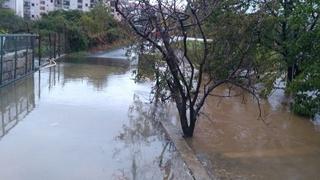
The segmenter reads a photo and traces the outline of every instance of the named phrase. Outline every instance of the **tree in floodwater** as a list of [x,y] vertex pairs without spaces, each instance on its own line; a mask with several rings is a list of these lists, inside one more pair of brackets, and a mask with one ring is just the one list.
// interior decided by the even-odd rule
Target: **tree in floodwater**
[[285,65],[287,75],[287,81],[290,83],[301,71],[301,67],[304,61],[308,61],[313,45],[319,42],[312,40],[312,37],[318,38],[317,37],[319,23],[320,3],[318,0],[303,1],[299,0],[266,0],[259,3],[260,8],[259,12],[265,15],[266,22],[272,23],[272,29],[266,27],[263,36],[264,44],[275,52],[279,53],[281,60]]
[[269,57],[276,57],[269,54],[273,54],[277,56],[278,62],[280,69],[270,69],[270,74],[274,74],[273,78],[270,78],[270,84],[269,89],[275,88],[274,87],[276,79],[286,79],[285,88],[291,92],[293,96],[293,104],[292,109],[298,114],[312,117],[318,112],[320,112],[320,95],[319,84],[320,80],[319,73],[320,69],[319,56],[320,28],[319,24],[320,4],[318,0],[301,1],[301,0],[267,0],[258,2],[259,10],[256,12],[263,16],[263,25],[260,32],[261,38],[261,43],[267,51],[266,51]]
[[[166,86],[161,90],[168,90],[162,94],[169,94],[170,98],[174,100],[178,111],[182,129],[185,137],[192,137],[197,120],[206,99],[214,89],[226,83],[233,84],[246,90],[254,94],[254,88],[251,79],[253,75],[251,70],[253,63],[247,62],[252,59],[246,59],[248,52],[251,48],[252,41],[243,41],[241,45],[231,47],[236,48],[237,55],[226,59],[221,58],[214,61],[214,56],[210,54],[210,49],[214,47],[213,40],[208,38],[207,31],[204,29],[207,18],[212,15],[215,10],[224,6],[218,1],[207,0],[197,1],[167,0],[159,0],[152,3],[150,1],[140,0],[133,3],[127,4],[117,0],[116,5],[117,12],[121,14],[124,20],[128,23],[135,33],[152,47],[146,47],[148,54],[155,49],[162,57],[155,67],[156,73],[162,83],[157,87]],[[232,51],[225,52],[221,48],[218,53],[227,53]],[[191,39],[188,37],[195,37],[199,39]],[[229,43],[225,42],[226,46]]]

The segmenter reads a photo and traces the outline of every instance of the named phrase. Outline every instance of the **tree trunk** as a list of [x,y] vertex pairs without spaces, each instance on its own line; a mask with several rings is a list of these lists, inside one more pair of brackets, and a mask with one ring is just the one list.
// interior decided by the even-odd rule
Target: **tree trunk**
[[294,79],[295,78],[299,75],[300,71],[299,70],[298,65],[295,64],[291,66],[288,66],[287,73],[287,79],[288,83],[291,83]]
[[287,73],[287,79],[288,83],[292,82],[293,78],[293,66],[288,66]]
[[188,124],[188,121],[186,108],[184,108],[178,107],[179,112],[179,116],[181,125],[183,131],[184,137],[188,138],[193,136],[195,125],[196,119],[196,115],[195,117],[192,109],[190,115],[190,120]]

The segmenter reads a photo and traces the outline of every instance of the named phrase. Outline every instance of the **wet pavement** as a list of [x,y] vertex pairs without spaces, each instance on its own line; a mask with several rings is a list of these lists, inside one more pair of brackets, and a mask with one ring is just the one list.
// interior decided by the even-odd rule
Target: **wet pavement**
[[[79,64],[63,62],[54,67],[44,69],[16,83],[0,89],[1,136],[0,145],[0,179],[11,180],[55,180],[59,179],[74,180],[131,179],[187,179],[191,178],[172,143],[167,140],[154,113],[150,107],[149,100],[150,84],[134,82],[132,73],[134,68],[115,67],[101,64],[97,65],[83,63]],[[166,118],[159,116],[160,119]]]

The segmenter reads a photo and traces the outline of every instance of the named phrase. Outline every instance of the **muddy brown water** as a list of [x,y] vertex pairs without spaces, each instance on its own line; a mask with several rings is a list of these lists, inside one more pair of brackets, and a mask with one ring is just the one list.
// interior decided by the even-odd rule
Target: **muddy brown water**
[[[156,113],[150,109],[149,99],[150,83],[135,83],[133,73],[136,69],[126,66],[116,67],[101,60],[96,62],[92,61],[81,60],[81,63],[60,63],[55,67],[44,69],[16,83],[0,89],[0,180],[49,180],[66,179],[71,180],[130,179],[191,179],[183,162],[171,142],[167,140],[157,120],[171,119],[178,127],[176,111],[173,105],[169,109],[158,109]],[[267,125],[258,119],[258,111],[257,104],[251,96],[227,98],[210,97],[204,108],[205,115],[200,116],[193,138],[186,140],[212,177],[220,179],[320,179],[320,132],[318,127],[313,125],[308,119],[294,115],[289,111],[286,98],[282,91],[277,91],[267,100],[262,101],[263,118]],[[216,94],[228,94],[224,87],[217,90]],[[159,114],[156,118],[153,113]]]
[[[202,162],[210,172],[212,176],[221,179],[277,179],[281,180],[286,179],[306,179],[313,180],[320,179],[320,134],[319,127],[315,126],[309,119],[297,116],[289,111],[287,99],[283,92],[278,90],[267,100],[261,100],[262,115],[264,122],[258,118],[259,112],[256,101],[249,95],[225,98],[217,97],[210,97],[207,102],[204,108],[205,115],[202,115],[199,120],[193,138],[187,141]],[[229,95],[228,91],[226,87],[221,87],[213,93],[223,95]]]
[[31,76],[15,83],[0,89],[0,117],[1,121],[0,128],[0,180],[56,180],[60,179],[69,180],[135,179],[139,180],[160,179],[187,179],[191,178],[183,163],[171,142],[168,141],[160,127],[158,122],[149,109],[149,99],[150,85],[145,83],[134,83],[133,75],[134,68],[126,67],[117,67],[101,64],[97,65],[93,63],[88,64],[83,62],[79,64],[63,62],[52,68],[43,69]]

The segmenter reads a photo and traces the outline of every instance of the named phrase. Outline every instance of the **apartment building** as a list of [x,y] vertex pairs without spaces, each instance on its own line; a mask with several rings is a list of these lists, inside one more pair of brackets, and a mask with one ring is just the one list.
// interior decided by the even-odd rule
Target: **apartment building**
[[75,10],[77,9],[83,11],[89,11],[90,9],[90,0],[24,0],[24,16],[31,19],[36,19],[41,18],[42,13],[43,14],[47,14],[48,12],[61,9],[66,10]]
[[46,14],[51,11],[58,10],[74,10],[89,11],[93,8],[99,3],[103,3],[108,7],[110,7],[111,14],[118,20],[121,20],[121,16],[116,12],[115,7],[115,0],[8,0],[4,5],[5,8],[9,8],[15,11],[17,15],[27,18],[35,20],[41,18],[41,15]]
[[89,11],[91,6],[91,1],[93,0],[56,0],[56,7],[57,9],[72,10],[76,10]]
[[32,19],[36,19],[41,18],[41,15],[44,14],[45,14],[56,9],[55,6],[54,0],[24,0],[24,17]]

